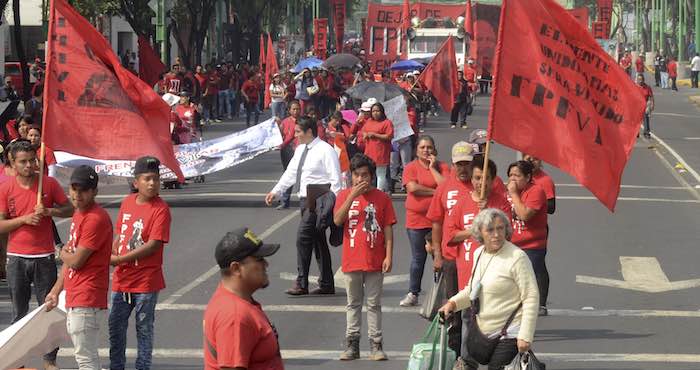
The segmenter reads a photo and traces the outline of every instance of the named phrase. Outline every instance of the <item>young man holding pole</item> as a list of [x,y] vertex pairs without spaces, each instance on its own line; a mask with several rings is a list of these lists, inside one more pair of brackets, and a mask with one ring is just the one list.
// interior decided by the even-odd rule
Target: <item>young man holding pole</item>
[[[74,210],[57,181],[50,177],[44,177],[39,168],[35,149],[27,140],[11,144],[9,150],[9,157],[16,174],[15,178],[0,185],[0,234],[8,234],[7,277],[13,309],[13,323],[18,321],[27,314],[33,285],[38,304],[44,303],[46,296],[55,284],[57,277],[57,268],[55,262],[54,242],[51,217],[67,218],[72,216]],[[58,348],[44,356],[44,369],[57,369],[55,364]],[[40,188],[42,196],[37,196]]]
[[67,329],[74,346],[74,355],[80,370],[101,370],[98,349],[100,328],[105,316],[109,286],[109,271],[112,241],[113,237],[111,220],[107,212],[94,201],[97,194],[98,176],[92,167],[83,165],[75,169],[71,175],[69,192],[71,201],[76,210],[73,216],[68,242],[60,255],[63,265],[60,275],[52,290],[46,297],[46,310],[51,311],[58,303],[58,296],[62,290],[66,289]]

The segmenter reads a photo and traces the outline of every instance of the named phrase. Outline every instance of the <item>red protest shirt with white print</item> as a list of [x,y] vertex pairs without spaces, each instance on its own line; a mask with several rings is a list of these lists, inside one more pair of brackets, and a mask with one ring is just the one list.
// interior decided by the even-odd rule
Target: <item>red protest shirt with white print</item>
[[158,240],[163,242],[163,247],[148,257],[119,265],[114,269],[112,290],[118,292],[141,293],[155,292],[165,288],[165,283],[162,270],[163,252],[165,245],[169,241],[171,217],[169,207],[159,196],[144,204],[136,204],[137,194],[131,194],[123,200],[118,216],[115,232],[118,238],[118,255],[124,255],[137,248],[142,246],[151,240]]
[[[478,204],[473,200],[470,192],[460,198],[459,203],[453,208],[448,220],[444,226],[444,231],[447,233],[446,240],[450,240],[459,232],[467,229],[471,227],[474,219],[480,211]],[[474,252],[480,245],[475,238],[471,237],[457,245],[458,253],[456,260],[459,290],[464,289],[469,281],[472,272]],[[503,211],[507,217],[511,218],[511,205],[503,195],[492,191],[488,198],[486,208],[495,208]]]
[[[412,229],[432,228],[432,222],[426,215],[430,207],[434,195],[426,196],[408,192],[405,204],[406,212],[406,228]],[[433,189],[437,188],[438,184],[434,177],[430,168],[422,164],[419,159],[417,159],[407,164],[403,172],[402,184],[406,186],[411,182]],[[449,176],[450,170],[449,166],[443,162],[438,162],[438,172],[443,176]]]
[[544,191],[547,199],[554,199],[556,196],[554,183],[550,176],[544,171],[540,169],[540,170],[536,171],[532,176],[533,182],[541,187]]
[[64,288],[66,292],[66,307],[85,307],[106,309],[109,284],[110,257],[112,253],[113,231],[113,225],[107,212],[96,203],[91,208],[85,211],[75,210],[69,232],[69,239],[63,249],[74,253],[78,247],[88,249],[92,252],[83,266],[77,270],[68,267],[64,272]]
[[[544,191],[540,186],[530,182],[520,193],[520,198],[527,208],[532,209],[537,211],[535,215],[526,222],[519,219],[513,208],[512,213],[512,218],[513,234],[511,242],[522,249],[545,249],[547,245],[547,199]],[[512,203],[512,197],[507,199]]]
[[[34,226],[28,225],[23,225],[9,233],[7,251],[10,254],[31,256],[36,255],[47,255],[55,253],[53,229],[51,217],[42,217],[38,225]],[[16,176],[0,185],[0,213],[4,214],[6,219],[12,219],[34,213],[37,202],[38,180],[28,189],[23,188],[17,181]],[[66,205],[68,200],[59,184],[54,178],[46,176],[43,181],[42,202],[45,208],[51,208],[57,205]]]
[[196,111],[195,106],[191,105],[186,106],[181,104],[176,107],[176,112],[181,121],[187,125],[190,129],[194,127],[194,122]]
[[[385,228],[396,223],[396,218],[391,199],[383,192],[374,188],[354,199],[348,212],[348,217],[343,226],[343,246],[341,266],[343,272],[352,272],[357,271],[372,272],[381,271],[383,262],[386,256],[385,236],[384,232]],[[338,211],[347,198],[351,193],[352,189],[344,189],[338,194],[335,205],[334,213]]]
[[471,190],[471,183],[465,183],[456,178],[453,173],[448,176],[446,181],[438,186],[434,194],[426,216],[431,222],[439,223],[443,224],[442,239],[441,247],[442,257],[448,260],[455,260],[458,254],[456,246],[452,246],[448,245],[449,237],[448,239],[446,224],[451,211],[461,198],[468,195]]

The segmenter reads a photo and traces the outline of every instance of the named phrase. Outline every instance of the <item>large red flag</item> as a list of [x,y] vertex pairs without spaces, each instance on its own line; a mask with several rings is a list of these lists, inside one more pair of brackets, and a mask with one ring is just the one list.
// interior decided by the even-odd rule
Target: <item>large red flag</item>
[[448,112],[452,110],[455,99],[459,92],[459,84],[457,80],[457,69],[456,58],[454,48],[453,37],[449,36],[430,63],[426,67],[420,76],[418,82],[421,83],[429,89],[444,109]]
[[167,68],[160,59],[160,57],[152,47],[149,41],[143,36],[138,36],[138,43],[139,65],[139,77],[150,86],[154,86],[160,79],[159,77]]
[[470,39],[474,40],[474,28],[472,12],[472,5],[471,0],[467,0],[465,14],[464,28],[466,33]]
[[279,69],[278,66],[275,52],[274,52],[272,40],[268,33],[267,54],[266,60],[265,81],[265,85],[264,89],[265,93],[265,101],[264,99],[265,108],[269,108],[271,101],[271,97],[269,87],[272,81],[273,75],[278,72]]
[[46,145],[56,151],[62,151],[98,159],[110,159],[133,160],[145,155],[153,155],[176,174],[179,179],[184,180],[171,143],[169,118],[170,108],[146,83],[121,66],[120,61],[105,38],[64,0],[52,0],[50,11],[47,65],[44,93],[43,140]]
[[622,173],[633,148],[645,108],[645,101],[640,90],[617,64],[597,43],[581,24],[554,0],[503,0],[496,56],[495,85],[489,117],[489,136],[501,144],[535,156],[569,173],[585,186],[610,210],[614,210],[619,192]]

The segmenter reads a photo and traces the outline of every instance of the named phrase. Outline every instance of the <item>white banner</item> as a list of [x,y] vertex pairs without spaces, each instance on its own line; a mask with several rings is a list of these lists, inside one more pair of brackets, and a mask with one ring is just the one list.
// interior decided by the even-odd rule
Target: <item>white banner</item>
[[385,113],[388,119],[391,120],[394,126],[394,136],[391,142],[395,142],[410,136],[414,134],[414,132],[410,125],[406,104],[403,96],[401,95],[382,103],[385,109]]
[[[178,145],[174,147],[176,157],[186,178],[190,178],[209,174],[232,167],[274,149],[282,143],[282,136],[277,125],[272,118],[264,122],[242,131],[218,138],[194,143]],[[63,152],[55,152],[57,166],[74,168],[80,165],[88,165],[93,166],[98,174],[125,177],[132,177],[135,161],[123,160],[101,160],[78,156]],[[167,179],[175,179],[174,175],[167,167],[161,166],[161,177]]]

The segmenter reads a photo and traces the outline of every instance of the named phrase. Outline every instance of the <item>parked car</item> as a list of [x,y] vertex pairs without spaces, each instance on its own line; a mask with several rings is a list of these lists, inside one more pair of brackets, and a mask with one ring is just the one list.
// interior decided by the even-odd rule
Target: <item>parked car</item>
[[[10,77],[14,86],[16,91],[19,93],[23,90],[23,81],[22,74],[20,66],[20,62],[5,62],[5,77]],[[30,75],[30,92],[33,87],[35,78],[34,80]],[[28,68],[31,68],[31,64],[28,62]]]

